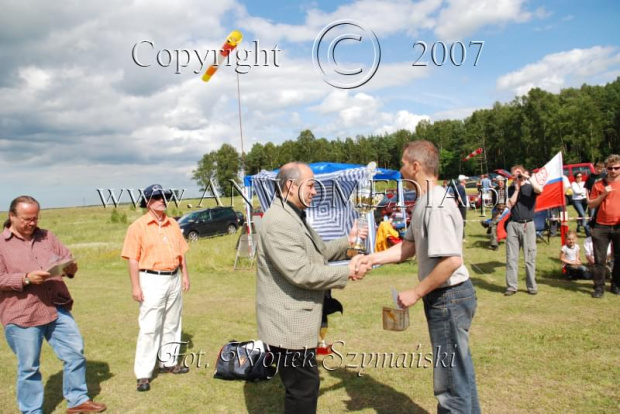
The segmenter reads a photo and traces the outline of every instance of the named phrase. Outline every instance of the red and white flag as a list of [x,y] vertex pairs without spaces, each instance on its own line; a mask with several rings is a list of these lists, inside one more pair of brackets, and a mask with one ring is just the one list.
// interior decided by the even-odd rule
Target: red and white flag
[[[534,180],[543,187],[543,192],[536,198],[536,212],[546,210],[551,208],[565,206],[565,199],[563,181],[563,159],[560,151],[543,167],[535,173],[531,179]],[[504,226],[505,221],[509,218],[510,213],[498,223],[498,239],[501,240],[506,237]]]
[[535,173],[533,178],[543,187],[543,192],[538,197],[536,201],[536,212],[556,207],[563,206],[565,203],[564,189],[562,180],[563,174],[563,164],[562,153],[559,152],[543,167]]

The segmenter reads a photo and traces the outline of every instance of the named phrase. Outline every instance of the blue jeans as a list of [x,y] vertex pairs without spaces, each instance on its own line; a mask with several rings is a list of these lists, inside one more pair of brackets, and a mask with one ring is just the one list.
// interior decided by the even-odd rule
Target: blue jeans
[[578,201],[573,200],[573,205],[578,214],[582,219],[577,220],[578,226],[576,227],[584,227],[586,233],[586,237],[591,237],[591,230],[588,225],[588,221],[584,218],[586,217],[585,209],[587,206],[587,199],[582,200],[576,200]]
[[8,344],[18,358],[17,399],[19,408],[22,413],[42,413],[44,390],[39,369],[42,342],[44,337],[52,347],[58,358],[63,361],[63,394],[68,403],[69,408],[80,405],[88,400],[86,381],[85,377],[86,369],[86,362],[83,351],[83,341],[76,323],[70,312],[58,307],[58,318],[54,321],[45,325],[33,327],[23,327],[13,324],[8,324],[5,328],[5,336]]
[[480,413],[474,368],[469,348],[469,329],[478,304],[472,282],[468,280],[456,286],[437,289],[424,296],[424,305],[434,357],[434,393],[438,401],[437,413]]

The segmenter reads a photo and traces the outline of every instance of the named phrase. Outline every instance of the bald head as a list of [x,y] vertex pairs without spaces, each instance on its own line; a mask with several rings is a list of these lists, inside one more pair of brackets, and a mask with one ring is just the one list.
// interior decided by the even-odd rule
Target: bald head
[[312,198],[316,193],[314,186],[314,174],[307,164],[299,162],[293,162],[285,164],[281,167],[276,177],[277,182],[280,188],[283,199],[290,201],[301,209],[304,209],[310,206]]

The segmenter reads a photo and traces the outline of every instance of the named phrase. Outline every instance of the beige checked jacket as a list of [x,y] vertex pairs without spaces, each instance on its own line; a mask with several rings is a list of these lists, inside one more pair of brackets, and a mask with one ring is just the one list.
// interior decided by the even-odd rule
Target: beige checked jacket
[[305,225],[297,213],[287,204],[277,197],[265,214],[260,228],[257,252],[257,282],[256,309],[259,339],[270,345],[290,349],[316,348],[317,344],[325,290],[335,288],[343,288],[348,280],[348,266],[327,266],[328,261],[345,259],[348,240],[344,237],[325,243],[315,231]]

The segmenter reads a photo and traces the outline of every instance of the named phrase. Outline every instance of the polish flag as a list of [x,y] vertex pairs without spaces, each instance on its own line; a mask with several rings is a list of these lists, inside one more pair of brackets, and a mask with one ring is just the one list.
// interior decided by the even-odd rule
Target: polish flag
[[535,179],[539,184],[543,186],[543,192],[538,197],[536,201],[536,212],[565,205],[565,198],[562,178],[563,174],[563,164],[562,153],[558,152],[544,167],[537,171],[532,179]]
[[[565,199],[563,181],[563,162],[562,153],[559,152],[543,167],[537,171],[531,179],[537,181],[537,183],[543,186],[543,192],[537,197],[536,204],[536,212],[556,207],[565,207]],[[498,224],[497,233],[498,231],[498,240],[503,240],[506,236],[505,227],[505,223],[511,215],[507,214]]]

